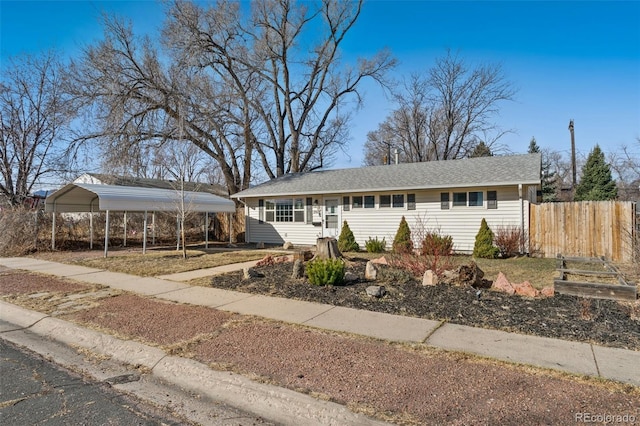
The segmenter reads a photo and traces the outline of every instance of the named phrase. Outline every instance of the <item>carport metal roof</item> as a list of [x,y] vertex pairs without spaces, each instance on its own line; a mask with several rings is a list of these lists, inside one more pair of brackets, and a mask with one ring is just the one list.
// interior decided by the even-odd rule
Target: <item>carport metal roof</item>
[[235,205],[233,201],[205,192],[199,192],[111,185],[75,183],[70,183],[46,197],[45,206],[45,212],[73,212],[112,211],[129,211],[133,212],[152,211],[175,211],[180,210],[181,197],[184,196],[185,210],[196,212],[235,212]]

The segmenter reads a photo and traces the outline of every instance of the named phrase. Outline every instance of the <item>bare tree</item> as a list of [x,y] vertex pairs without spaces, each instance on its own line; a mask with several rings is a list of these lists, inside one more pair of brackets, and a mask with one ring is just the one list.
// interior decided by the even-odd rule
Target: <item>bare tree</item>
[[[618,199],[625,201],[636,201],[640,200],[640,161],[639,154],[635,153],[629,146],[624,146],[620,147],[620,152],[612,152],[608,154],[608,163],[610,164],[611,170],[618,184]],[[640,138],[636,138],[636,149],[640,148]]]
[[326,160],[346,143],[348,111],[347,103],[354,100],[358,105],[361,100],[359,88],[364,79],[371,78],[386,85],[385,75],[396,63],[386,50],[370,59],[360,59],[354,68],[341,65],[339,48],[360,14],[362,2],[346,2],[331,0],[300,3],[288,0],[261,0],[252,2],[252,15],[244,20],[236,3],[220,2],[206,9],[189,2],[176,2],[171,12],[171,22],[166,33],[170,44],[189,60],[207,69],[234,88],[236,95],[243,101],[240,109],[244,115],[240,119],[245,125],[245,144],[253,141],[266,176],[272,178],[291,172],[303,171],[327,165]]
[[[454,159],[469,156],[481,141],[493,152],[498,150],[497,142],[506,132],[498,127],[493,121],[501,102],[514,99],[515,91],[505,77],[499,65],[482,65],[471,68],[460,58],[448,51],[446,56],[436,59],[435,65],[424,75],[414,74],[404,86],[395,96],[395,101],[398,106],[371,136],[376,137],[383,135],[387,138],[384,142],[402,150],[404,161],[415,162]],[[365,157],[368,158],[367,151],[373,149],[376,144],[375,139],[368,139],[365,149]]]
[[42,178],[55,172],[61,141],[74,114],[62,89],[62,78],[61,67],[54,52],[49,52],[39,56],[24,56],[11,59],[7,68],[3,71],[0,86],[0,194],[7,199],[9,204],[15,206],[20,204],[32,191],[36,183]]

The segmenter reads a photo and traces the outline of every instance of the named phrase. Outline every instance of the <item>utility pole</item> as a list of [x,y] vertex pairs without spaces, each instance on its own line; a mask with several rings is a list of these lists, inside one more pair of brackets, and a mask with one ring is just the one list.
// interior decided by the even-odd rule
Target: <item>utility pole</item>
[[576,182],[577,178],[576,167],[575,146],[574,127],[574,121],[572,118],[569,123],[569,127],[568,128],[570,132],[571,138],[571,153],[572,175],[572,197],[575,190]]

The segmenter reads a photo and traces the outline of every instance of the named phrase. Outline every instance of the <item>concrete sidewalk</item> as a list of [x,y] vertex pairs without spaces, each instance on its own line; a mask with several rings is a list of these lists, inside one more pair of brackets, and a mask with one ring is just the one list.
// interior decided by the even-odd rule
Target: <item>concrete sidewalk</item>
[[[249,315],[255,315],[277,320],[331,330],[346,332],[391,341],[421,343],[442,349],[469,353],[500,360],[558,370],[571,373],[608,379],[640,386],[640,351],[604,347],[591,344],[505,332],[446,323],[412,317],[400,316],[315,303],[202,287],[192,287],[182,283],[158,278],[146,278],[26,258],[0,258],[0,264],[10,268],[39,272],[107,286],[176,302],[207,306],[226,311]],[[235,270],[248,266],[244,263],[235,265]],[[4,307],[0,312],[0,318],[4,318]],[[228,266],[226,271],[233,270],[234,266]]]

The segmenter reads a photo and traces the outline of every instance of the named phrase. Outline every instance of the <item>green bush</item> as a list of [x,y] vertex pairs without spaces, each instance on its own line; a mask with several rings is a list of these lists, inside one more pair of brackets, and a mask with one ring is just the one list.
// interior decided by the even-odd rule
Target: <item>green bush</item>
[[422,243],[421,252],[422,255],[431,255],[446,256],[450,255],[453,251],[453,241],[451,236],[447,235],[443,236],[436,232],[428,232],[425,237]]
[[499,253],[499,249],[493,244],[494,238],[494,234],[488,225],[485,219],[483,217],[480,228],[476,236],[474,245],[473,256],[477,258],[481,258],[492,259],[497,257]]
[[402,216],[399,227],[393,242],[393,251],[396,253],[413,253],[413,243],[411,239],[411,232],[404,216]]
[[355,252],[361,249],[356,241],[353,233],[350,229],[348,224],[346,220],[344,220],[340,235],[338,239],[338,249],[342,252]]
[[378,240],[377,237],[374,239],[369,238],[365,243],[366,251],[370,253],[380,253],[385,252],[386,248],[386,242],[384,237],[382,240]]
[[314,285],[339,285],[343,283],[345,272],[345,263],[340,259],[317,259],[308,263],[306,267],[306,272],[310,283]]

